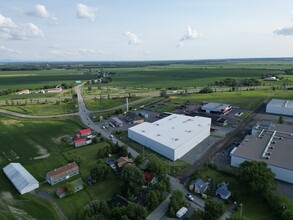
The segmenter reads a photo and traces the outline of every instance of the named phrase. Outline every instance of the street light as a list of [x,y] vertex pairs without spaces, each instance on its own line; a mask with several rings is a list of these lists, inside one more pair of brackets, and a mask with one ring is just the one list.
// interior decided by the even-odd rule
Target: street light
[[239,204],[240,208],[240,219],[242,216],[242,210],[243,204],[241,203]]

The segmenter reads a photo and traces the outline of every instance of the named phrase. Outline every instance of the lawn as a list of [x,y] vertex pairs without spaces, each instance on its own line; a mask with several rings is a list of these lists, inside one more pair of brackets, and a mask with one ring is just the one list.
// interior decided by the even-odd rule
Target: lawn
[[[277,219],[276,214],[271,210],[263,199],[257,195],[250,192],[250,190],[243,185],[239,183],[235,177],[226,175],[210,168],[207,166],[202,166],[198,171],[199,176],[205,181],[206,181],[211,177],[215,186],[220,182],[224,181],[229,183],[229,188],[232,193],[232,197],[229,202],[230,206],[233,202],[235,200],[243,204],[242,212],[242,216],[244,216],[249,219],[253,219],[272,220]],[[240,209],[234,215],[239,216]]]
[[48,103],[36,104],[19,105],[9,106],[1,106],[0,108],[3,109],[23,114],[34,115],[34,116],[51,115],[58,115],[63,114],[74,113],[78,111],[77,103],[70,101],[72,102],[63,103],[63,102],[58,104],[54,103],[46,102]]

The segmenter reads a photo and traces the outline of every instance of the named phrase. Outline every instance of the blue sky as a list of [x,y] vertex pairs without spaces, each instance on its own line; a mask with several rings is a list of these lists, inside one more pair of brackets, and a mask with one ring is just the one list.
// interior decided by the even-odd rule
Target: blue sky
[[161,0],[91,0],[85,1],[63,0],[38,1],[30,0],[21,1],[17,0],[2,0],[0,7],[0,60],[39,61],[76,61],[155,60],[207,59],[230,58],[271,57],[291,57],[293,53],[293,1],[285,0],[245,0]]

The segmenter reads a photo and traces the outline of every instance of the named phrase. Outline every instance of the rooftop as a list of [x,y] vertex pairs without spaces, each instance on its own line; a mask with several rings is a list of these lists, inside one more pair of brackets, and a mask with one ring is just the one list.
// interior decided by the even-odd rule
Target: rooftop
[[66,165],[56,169],[49,172],[48,171],[48,176],[50,176],[52,178],[56,176],[62,175],[62,174],[74,169],[78,169],[78,165],[74,162],[72,163],[70,163]]
[[203,104],[202,108],[213,109],[220,111],[223,109],[230,108],[231,108],[231,105],[230,104],[216,103],[209,103],[204,105]]
[[268,103],[269,106],[274,107],[279,107],[284,108],[293,109],[293,101],[291,100],[274,99],[273,99]]
[[80,129],[80,134],[84,134],[92,132],[91,131],[91,129],[89,128],[81,130]]
[[128,129],[137,133],[171,148],[176,149],[188,141],[201,133],[205,129],[210,128],[211,122],[211,118],[197,116],[193,117],[184,115],[174,114],[169,115],[169,116],[154,122],[153,123],[145,122],[133,127]]
[[283,125],[278,125],[268,130],[260,130],[256,136],[248,135],[240,144],[237,149],[232,151],[231,154],[245,159],[265,162],[270,165],[288,169],[293,170],[293,144],[293,126]]

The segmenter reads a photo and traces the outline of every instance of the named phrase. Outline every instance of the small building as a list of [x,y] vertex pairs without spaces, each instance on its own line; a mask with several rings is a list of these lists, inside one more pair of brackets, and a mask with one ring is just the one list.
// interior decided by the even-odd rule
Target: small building
[[48,93],[57,93],[62,91],[62,87],[58,87],[60,88],[56,88],[46,89],[45,91]]
[[206,104],[201,107],[202,111],[204,111],[208,113],[225,113],[231,110],[232,106],[230,104],[214,103],[209,103],[207,104]]
[[217,197],[218,195],[221,199],[226,200],[231,196],[231,191],[228,190],[228,184],[224,182],[220,183],[217,187],[216,194]]
[[123,115],[125,116],[123,116],[126,121],[131,124],[139,124],[144,122],[144,119],[136,114],[137,113],[131,112],[127,112],[127,113]]
[[74,192],[77,192],[83,189],[84,188],[84,184],[81,178],[79,178],[77,179],[72,181],[72,183],[74,187]]
[[151,172],[148,171],[144,171],[144,177],[146,181],[147,182],[152,184],[153,185],[157,183],[158,181],[158,179],[154,176],[153,176]]
[[272,77],[267,77],[263,79],[266,81],[278,81],[278,78],[274,76],[270,76]]
[[60,199],[66,196],[68,193],[65,187],[64,186],[62,187],[57,188],[56,193],[56,194]]
[[202,194],[207,190],[208,186],[208,184],[203,181],[203,180],[199,178],[195,180],[192,180],[189,186],[189,190],[196,192],[194,193]]
[[86,141],[86,139],[84,138],[79,138],[81,139],[77,139],[73,141],[74,143],[74,147],[78,147],[83,146],[87,144]]
[[127,165],[132,164],[133,164],[134,161],[126,156],[127,157],[121,157],[117,159],[116,164],[118,168],[121,168]]
[[4,170],[3,171],[7,177],[12,183],[14,185],[21,195],[32,191],[38,188],[39,188],[39,183],[23,166],[19,163],[10,163],[2,169]]
[[14,93],[18,95],[26,94],[30,94],[30,90],[26,89],[27,90],[22,90],[18,92]]
[[91,129],[89,128],[81,130],[79,132],[82,137],[85,137],[91,134]]
[[72,163],[68,164],[64,166],[51,171],[46,174],[46,179],[49,184],[54,185],[69,178],[78,174],[79,174],[79,168],[75,161]]
[[115,125],[117,127],[121,127],[125,124],[117,117],[113,117],[111,120],[111,123]]
[[284,115],[293,116],[293,100],[287,100],[277,99],[273,99],[267,104],[266,108],[266,112],[269,113],[281,115]]

